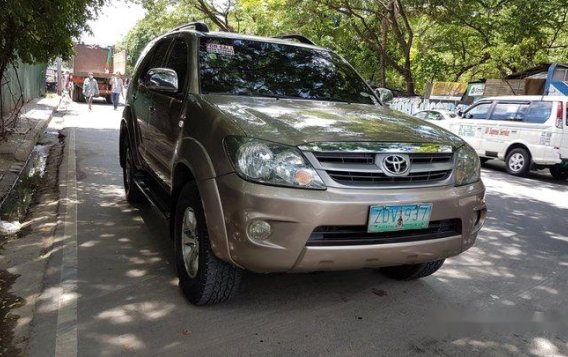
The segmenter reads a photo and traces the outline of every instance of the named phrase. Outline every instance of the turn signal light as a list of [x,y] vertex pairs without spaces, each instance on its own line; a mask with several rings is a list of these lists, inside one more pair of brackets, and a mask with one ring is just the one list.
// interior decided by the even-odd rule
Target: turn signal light
[[564,106],[563,102],[557,102],[557,108],[556,123],[556,127],[559,128],[563,128],[563,122],[564,110]]

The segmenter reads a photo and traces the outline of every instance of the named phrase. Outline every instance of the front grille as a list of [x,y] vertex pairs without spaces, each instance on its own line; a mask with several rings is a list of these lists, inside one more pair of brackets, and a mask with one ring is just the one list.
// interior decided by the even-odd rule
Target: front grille
[[411,164],[421,164],[444,163],[450,163],[452,160],[452,153],[436,154],[425,154],[415,153],[410,156]]
[[333,153],[315,152],[314,155],[320,163],[332,163],[365,164],[374,164],[376,155],[372,153]]
[[413,183],[428,182],[442,180],[446,179],[450,174],[452,170],[445,170],[443,171],[431,171],[427,172],[411,173],[407,176],[400,176],[394,177],[388,176],[381,172],[359,172],[337,171],[327,171],[328,175],[336,182],[348,185],[351,184],[387,183]]
[[310,152],[315,167],[327,174],[326,184],[336,183],[345,186],[361,187],[368,186],[391,186],[395,184],[406,185],[424,185],[445,184],[451,175],[453,168],[453,156],[452,152],[436,153],[407,153],[410,160],[410,172],[404,176],[388,176],[383,172],[381,163],[384,153],[362,152]]
[[434,221],[429,224],[428,228],[411,230],[406,230],[390,232],[372,233],[367,232],[367,226],[319,226],[312,232],[306,246],[334,246],[357,245],[364,245],[397,243],[423,241],[444,238],[452,236],[461,235],[461,219],[452,219],[450,220]]

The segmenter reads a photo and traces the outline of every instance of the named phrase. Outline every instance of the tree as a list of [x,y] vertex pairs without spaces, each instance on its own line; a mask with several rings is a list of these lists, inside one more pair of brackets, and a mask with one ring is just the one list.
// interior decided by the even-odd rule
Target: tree
[[[105,0],[52,0],[46,1],[24,0],[0,0],[0,82],[3,82],[7,68],[16,64],[19,59],[25,63],[46,63],[58,56],[68,58],[73,52],[73,39],[78,39],[83,32],[89,30],[87,21],[97,14]],[[0,99],[2,86],[0,84]],[[0,114],[2,108],[0,100]]]
[[299,33],[307,36],[323,47],[331,48],[349,60],[363,77],[381,85],[404,90],[409,95],[421,92],[427,83],[434,81],[466,81],[484,78],[496,78],[545,62],[568,62],[568,0],[550,0],[543,2],[531,0],[463,0],[452,2],[445,0],[268,0],[137,0],[146,3],[149,8],[162,1],[182,13],[189,14],[220,30],[267,36],[289,33]]
[[140,54],[146,45],[153,39],[177,26],[194,21],[203,21],[203,15],[194,10],[186,4],[180,3],[173,5],[168,0],[157,0],[159,1],[149,2],[143,4],[146,10],[146,16],[136,24],[136,26],[128,32],[121,42],[116,45],[117,49],[126,51],[128,55],[127,62],[127,72],[132,73],[135,64]]

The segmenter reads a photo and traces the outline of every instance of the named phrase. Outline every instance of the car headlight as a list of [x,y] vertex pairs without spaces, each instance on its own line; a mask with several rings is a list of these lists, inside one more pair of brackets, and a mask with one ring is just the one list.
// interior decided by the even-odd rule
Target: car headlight
[[327,188],[318,174],[309,163],[297,148],[251,138],[229,136],[225,140],[225,148],[236,172],[242,177],[247,180],[265,184],[283,186],[323,190]]
[[456,154],[457,158],[456,162],[455,177],[455,186],[461,186],[469,184],[476,182],[480,180],[480,161],[479,157],[473,148],[466,144],[459,149]]

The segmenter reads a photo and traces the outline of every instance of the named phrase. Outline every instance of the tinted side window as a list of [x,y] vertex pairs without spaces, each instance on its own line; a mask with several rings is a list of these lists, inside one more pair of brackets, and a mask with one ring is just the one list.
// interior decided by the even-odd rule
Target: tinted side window
[[526,113],[528,108],[528,103],[497,103],[491,115],[491,120],[504,120],[521,121],[524,113]]
[[171,42],[170,38],[159,42],[156,46],[152,53],[152,57],[145,65],[143,70],[142,70],[140,78],[144,81],[146,80],[146,75],[149,70],[153,68],[157,68],[162,66],[164,59],[167,54],[168,49]]
[[464,117],[468,119],[488,119],[489,113],[492,103],[482,103],[472,108],[468,111],[465,113]]
[[428,115],[427,119],[432,120],[441,120],[441,115],[436,112],[429,112]]
[[415,115],[415,116],[421,119],[425,119],[427,114],[427,112],[420,112]]
[[532,102],[528,108],[522,114],[522,120],[526,122],[533,123],[543,123],[547,121],[550,117],[552,110],[552,106],[553,102],[548,102],[542,101],[544,102]]
[[178,80],[179,92],[183,92],[187,80],[188,64],[188,47],[186,42],[182,40],[176,40],[170,52],[166,66],[168,68],[175,70],[178,76]]

